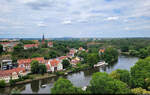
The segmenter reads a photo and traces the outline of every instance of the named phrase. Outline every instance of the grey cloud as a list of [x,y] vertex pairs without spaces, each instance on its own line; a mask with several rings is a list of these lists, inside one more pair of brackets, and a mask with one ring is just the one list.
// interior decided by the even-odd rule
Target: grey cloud
[[44,8],[54,7],[53,6],[54,3],[56,3],[52,0],[51,1],[45,0],[40,0],[39,2],[39,0],[35,2],[30,2],[25,4],[35,10],[40,10]]

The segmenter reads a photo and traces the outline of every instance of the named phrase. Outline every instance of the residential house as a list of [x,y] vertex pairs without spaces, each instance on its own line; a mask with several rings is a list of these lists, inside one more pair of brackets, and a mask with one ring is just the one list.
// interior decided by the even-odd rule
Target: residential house
[[24,44],[24,49],[34,48],[38,48],[38,44],[26,44],[25,46]]
[[104,47],[103,49],[99,49],[99,53],[100,55],[104,53],[105,51]]
[[8,70],[13,68],[12,61],[13,60],[2,60],[1,65],[1,70]]
[[62,56],[57,58],[55,58],[62,62],[63,60],[68,58],[68,56]]
[[14,79],[12,80],[20,78],[18,77],[20,76],[25,76],[26,74],[26,73],[24,68],[17,67],[19,68],[15,68],[10,70],[6,70],[2,71],[1,69],[0,74],[0,80],[5,80],[6,83],[8,83],[10,79]]
[[22,67],[25,68],[26,71],[30,71],[31,67],[30,68],[30,64],[32,60],[30,59],[19,59],[18,61],[17,59],[18,67]]
[[19,43],[17,42],[0,42],[0,43],[3,47],[3,50],[8,52],[12,52],[13,51],[13,47],[17,45]]
[[79,51],[85,51],[85,50],[82,46],[81,48],[80,46]]
[[76,54],[78,50],[74,49],[70,49],[70,52],[68,53],[68,57],[72,57],[71,58],[75,56],[75,52]]
[[[48,65],[46,65],[47,66],[48,71],[50,71],[50,72],[56,72],[56,71],[60,71],[63,70],[63,66],[60,60],[57,60],[57,59],[52,59],[48,61]],[[49,65],[49,66],[48,65]]]
[[48,42],[48,47],[53,47],[53,42]]
[[76,63],[77,65],[80,61],[80,59],[81,58],[77,57],[73,59],[72,59],[70,63],[74,66],[76,66]]
[[38,61],[40,63],[44,64],[45,62],[45,61],[44,57],[35,57],[37,58],[27,59],[23,59],[17,60],[18,65],[19,67],[23,67],[28,71],[30,71],[31,68],[30,63],[34,60]]
[[44,65],[45,61],[44,57],[38,57],[30,59],[33,61],[34,60],[38,61],[39,63],[43,63]]

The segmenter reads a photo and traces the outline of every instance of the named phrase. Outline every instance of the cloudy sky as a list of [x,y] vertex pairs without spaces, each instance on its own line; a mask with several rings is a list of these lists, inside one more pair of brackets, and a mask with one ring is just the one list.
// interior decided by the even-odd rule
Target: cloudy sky
[[35,37],[41,37],[43,32],[47,38],[62,37],[150,37],[150,0],[0,0],[0,38],[8,38],[23,37],[28,38]]

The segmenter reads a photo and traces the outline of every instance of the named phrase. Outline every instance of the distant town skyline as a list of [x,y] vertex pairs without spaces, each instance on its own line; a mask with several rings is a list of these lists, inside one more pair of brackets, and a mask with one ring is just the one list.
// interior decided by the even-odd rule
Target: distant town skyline
[[88,37],[107,38],[112,37],[110,38],[135,37],[150,37],[150,0],[0,0],[0,38],[41,38],[44,33],[45,38],[59,38],[63,37],[84,38]]

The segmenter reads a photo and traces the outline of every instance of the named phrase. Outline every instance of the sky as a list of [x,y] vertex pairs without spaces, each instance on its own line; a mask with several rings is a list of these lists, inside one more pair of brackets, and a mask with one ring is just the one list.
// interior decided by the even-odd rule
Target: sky
[[72,37],[76,38],[79,37],[103,37],[101,38],[110,37],[150,37],[150,0],[0,0],[0,38],[41,38],[44,33],[46,38]]

